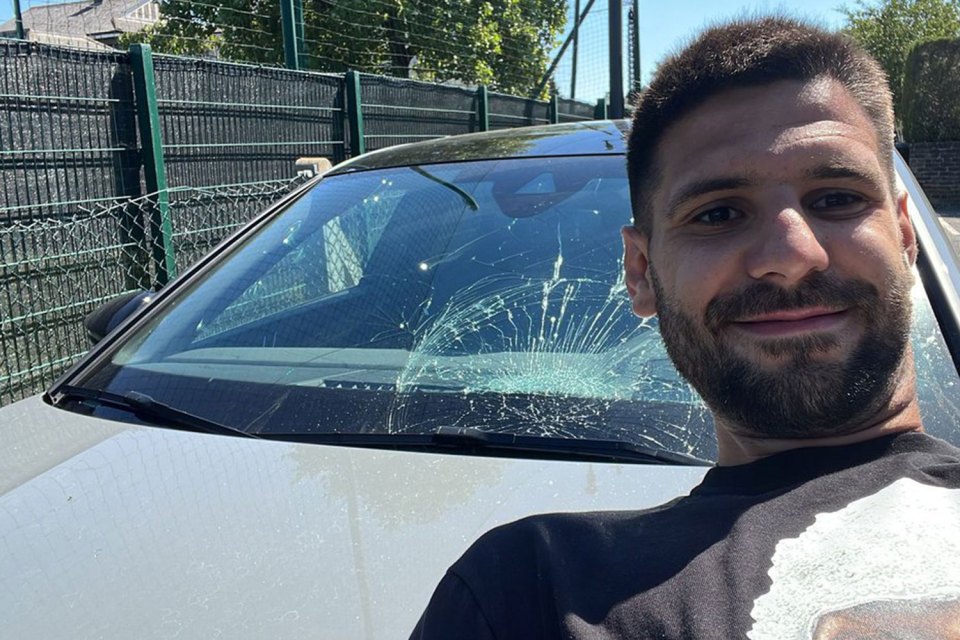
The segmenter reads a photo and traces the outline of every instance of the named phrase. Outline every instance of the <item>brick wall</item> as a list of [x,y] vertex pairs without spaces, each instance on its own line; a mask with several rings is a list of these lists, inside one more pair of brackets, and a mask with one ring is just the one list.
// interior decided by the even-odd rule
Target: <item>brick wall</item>
[[940,210],[960,210],[960,141],[942,142],[909,143],[909,166],[921,185],[934,208]]

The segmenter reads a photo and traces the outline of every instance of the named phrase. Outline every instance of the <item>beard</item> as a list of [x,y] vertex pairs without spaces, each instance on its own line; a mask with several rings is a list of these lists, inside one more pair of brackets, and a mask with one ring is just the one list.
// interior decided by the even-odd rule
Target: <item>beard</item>
[[[668,353],[678,370],[698,392],[713,412],[754,435],[773,438],[813,438],[852,432],[858,421],[880,408],[891,395],[898,381],[895,373],[905,358],[910,331],[912,274],[905,268],[897,269],[886,295],[882,296],[874,286],[862,281],[844,281],[817,271],[791,291],[762,281],[733,293],[717,296],[707,305],[701,323],[681,309],[680,305],[665,293],[655,270],[650,266],[661,333]],[[865,329],[858,343],[845,361],[821,362],[816,357],[840,346],[836,336],[815,334],[757,341],[757,348],[780,363],[767,369],[734,351],[728,330],[732,321],[760,314],[812,306],[843,308]]]

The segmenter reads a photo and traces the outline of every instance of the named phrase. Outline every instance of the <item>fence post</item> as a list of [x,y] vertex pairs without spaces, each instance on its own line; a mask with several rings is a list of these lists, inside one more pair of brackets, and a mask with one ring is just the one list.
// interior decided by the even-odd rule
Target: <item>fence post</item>
[[597,103],[595,107],[594,116],[595,119],[599,120],[608,119],[607,108],[607,102],[605,98],[600,98]]
[[283,44],[284,44],[284,60],[285,64],[288,68],[297,70],[300,69],[299,41],[297,37],[298,31],[296,23],[296,19],[297,15],[295,5],[295,0],[280,0],[281,15]]
[[619,119],[624,117],[624,104],[622,47],[623,43],[622,30],[622,0],[608,0],[608,28],[610,95],[608,107],[609,115],[613,118]]
[[111,146],[124,149],[114,169],[115,192],[128,198],[118,222],[118,237],[123,249],[120,260],[124,273],[124,290],[146,290],[152,287],[152,255],[147,240],[142,198],[144,194],[141,179],[142,164],[137,131],[137,121],[132,76],[118,69],[111,78],[109,96],[113,101],[110,113]]
[[25,39],[25,32],[23,24],[22,14],[20,0],[13,0],[14,8],[16,37],[21,40]]
[[559,99],[558,95],[555,91],[551,96],[550,100],[549,113],[549,119],[551,124],[556,124],[560,122],[559,115]]
[[640,33],[639,35],[639,0],[632,0],[632,5],[630,15],[630,24],[631,28],[628,36],[631,49],[631,75],[633,80],[630,91],[634,96],[640,93],[642,87],[641,70]]
[[141,159],[143,164],[145,185],[152,202],[150,221],[153,259],[157,272],[156,281],[159,286],[163,286],[176,275],[176,266],[169,204],[156,97],[154,68],[151,48],[145,44],[135,44],[130,46],[130,59],[133,77],[138,126],[141,142]]
[[345,77],[347,94],[347,115],[349,123],[351,158],[365,153],[364,127],[362,108],[360,74],[352,70],[347,72]]
[[303,0],[294,0],[295,35],[296,35],[298,62],[299,64],[298,69],[303,69],[307,67],[305,37],[305,25],[303,5]]
[[478,122],[480,131],[489,131],[489,95],[487,86],[483,85],[479,85],[478,90]]

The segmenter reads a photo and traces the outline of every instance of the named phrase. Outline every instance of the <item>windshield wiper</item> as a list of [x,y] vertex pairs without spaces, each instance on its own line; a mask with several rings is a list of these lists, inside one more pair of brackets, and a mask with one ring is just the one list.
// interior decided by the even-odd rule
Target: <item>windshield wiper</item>
[[53,404],[59,406],[66,401],[79,401],[124,410],[134,415],[149,424],[196,432],[254,438],[258,436],[187,412],[157,401],[145,394],[133,391],[121,394],[67,385],[58,388]]
[[494,456],[524,457],[560,460],[573,460],[680,466],[712,466],[711,462],[689,455],[623,441],[522,435],[489,432],[474,428],[441,427],[434,433],[251,433],[215,422],[156,401],[148,395],[133,391],[120,394],[74,386],[61,386],[52,403],[57,406],[66,401],[77,401],[120,409],[131,413],[149,424],[197,432],[290,442],[399,450],[411,450]]
[[479,211],[479,206],[476,200],[467,192],[460,187],[454,184],[444,180],[430,173],[419,166],[411,166],[410,169],[426,178],[439,184],[453,191],[461,197],[469,208],[473,211]]
[[506,433],[493,433],[474,428],[441,427],[437,432],[416,434],[404,433],[395,434],[381,433],[260,433],[260,437],[294,442],[403,450],[444,451],[455,453],[567,460],[575,460],[664,465],[693,466],[712,466],[711,462],[690,455],[663,450],[622,441],[518,435]]

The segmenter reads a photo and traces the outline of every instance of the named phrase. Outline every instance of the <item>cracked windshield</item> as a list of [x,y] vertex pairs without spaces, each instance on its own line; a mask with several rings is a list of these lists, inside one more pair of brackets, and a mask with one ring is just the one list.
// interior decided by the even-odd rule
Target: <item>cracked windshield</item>
[[[241,246],[123,346],[85,384],[108,390],[135,389],[161,402],[252,433],[432,433],[445,426],[524,435],[619,440],[710,458],[716,454],[710,419],[695,393],[676,373],[660,341],[655,319],[641,320],[632,314],[623,282],[619,228],[630,221],[628,188],[621,156],[534,158],[427,165],[329,176]],[[921,324],[933,325],[928,311],[920,306]],[[944,394],[942,384],[933,384],[928,393]]]

